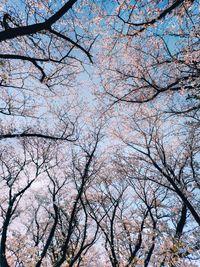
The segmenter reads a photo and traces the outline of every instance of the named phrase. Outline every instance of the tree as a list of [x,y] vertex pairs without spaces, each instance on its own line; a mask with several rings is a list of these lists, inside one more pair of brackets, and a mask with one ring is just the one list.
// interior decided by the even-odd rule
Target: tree
[[134,3],[130,1],[117,1],[116,7],[112,17],[108,19],[108,23],[114,30],[113,37],[110,38],[110,28],[105,36],[105,40],[109,41],[101,56],[101,63],[103,56],[102,73],[102,81],[105,91],[110,98],[111,103],[140,104],[149,102],[160,104],[160,111],[180,115],[188,114],[195,116],[199,109],[199,61],[198,56],[199,52],[198,33],[197,27],[198,23],[197,1],[181,1],[167,1],[165,4],[160,1],[141,1]]
[[[2,266],[10,266],[8,262],[7,256],[7,250],[9,250],[7,246],[9,235],[9,228],[12,229],[14,221],[24,212],[26,208],[22,204],[21,206],[22,201],[32,185],[44,173],[45,169],[45,165],[50,161],[52,161],[52,144],[47,145],[44,141],[42,149],[38,147],[39,148],[38,153],[33,154],[27,149],[27,145],[23,144],[20,155],[14,152],[12,148],[13,147],[5,146],[1,154],[1,187],[3,191],[1,198],[1,206],[2,226],[2,230],[0,250],[0,259]],[[42,146],[41,142],[39,146]],[[20,149],[18,147],[18,152]]]
[[177,196],[167,188],[149,180],[148,177],[140,179],[135,170],[132,173],[126,164],[121,164],[125,159],[121,156],[115,158],[115,161],[110,165],[108,169],[103,169],[98,180],[93,188],[89,198],[91,210],[91,215],[98,225],[101,233],[101,241],[105,249],[104,255],[106,253],[110,263],[108,266],[151,266],[156,264],[160,266],[177,266],[178,264],[187,266],[191,255],[196,255],[199,249],[197,239],[192,241],[191,232],[196,230],[191,226],[187,208]]
[[[164,178],[168,183],[173,191],[178,195],[185,204],[198,224],[200,225],[200,220],[198,208],[196,205],[199,201],[195,191],[198,190],[198,176],[199,168],[197,158],[197,154],[199,153],[197,137],[197,133],[194,128],[188,133],[184,132],[184,137],[182,132],[177,132],[180,130],[175,128],[173,132],[172,128],[168,133],[165,127],[159,123],[159,119],[149,120],[149,126],[147,122],[144,128],[136,122],[137,130],[140,139],[131,141],[125,141],[131,148],[141,154],[141,158],[139,159],[150,165],[150,172],[159,172],[162,178],[161,182]],[[175,137],[171,139],[172,133],[174,133]],[[188,140],[192,140],[189,143]],[[170,141],[171,145],[168,145]]]
[[[67,61],[71,56],[72,50],[78,48],[92,61],[90,53],[90,45],[87,50],[85,47],[79,44],[79,40],[84,39],[77,31],[77,27],[69,24],[66,19],[67,15],[76,3],[78,0],[69,0],[55,8],[54,4],[47,1],[39,1],[34,5],[33,3],[26,1],[25,3],[19,2],[19,7],[10,2],[5,3],[1,11],[2,15],[0,38],[0,42],[6,42],[6,46],[4,48],[0,57],[3,60],[16,60],[25,62],[30,62],[40,73],[40,81],[42,82],[47,77],[45,68],[40,64],[47,63],[52,63],[51,68],[56,64],[68,64]],[[63,70],[61,69],[54,69],[54,73]],[[76,39],[75,41],[71,38],[72,32]],[[67,31],[69,36],[65,35],[67,25]],[[1,85],[5,82],[2,78]],[[76,23],[74,20],[70,23]],[[64,21],[66,25],[62,25]]]
[[[1,5],[0,16],[0,40],[1,44],[0,61],[0,84],[1,88],[0,107],[0,113],[2,120],[6,120],[9,125],[5,128],[3,124],[0,139],[22,137],[39,137],[58,140],[61,139],[71,141],[77,138],[74,135],[76,127],[76,118],[75,114],[71,115],[71,106],[74,110],[74,105],[80,105],[78,102],[75,104],[74,101],[77,90],[77,75],[84,70],[84,62],[92,63],[92,58],[90,53],[94,40],[93,35],[86,28],[83,21],[84,17],[80,13],[85,12],[84,7],[80,7],[76,4],[77,0],[71,0],[63,2],[38,1],[36,2],[25,1],[19,1],[15,3],[12,1],[7,1]],[[55,129],[45,126],[56,120],[57,116],[58,124],[63,125],[63,130],[56,134],[57,124]],[[92,8],[92,4],[89,4],[87,13]],[[65,108],[67,104],[69,108]]]
[[[91,185],[95,182],[95,178],[99,170],[99,160],[96,159],[97,147],[101,139],[100,131],[89,135],[83,146],[81,143],[71,146],[71,151],[65,153],[66,146],[53,142],[49,144],[43,139],[25,141],[24,157],[26,161],[19,165],[19,172],[13,165],[13,172],[9,163],[2,159],[2,171],[5,177],[1,182],[2,186],[7,180],[7,186],[1,207],[3,218],[3,223],[1,243],[1,263],[5,266],[12,266],[16,262],[25,266],[32,264],[37,267],[46,265],[61,266],[64,262],[68,266],[79,266],[82,260],[82,255],[85,255],[90,247],[96,242],[98,235],[98,226],[93,223],[89,215],[88,205],[85,196]],[[14,224],[19,219],[17,232]],[[42,192],[37,189],[44,184]],[[36,174],[34,176],[34,166]],[[24,179],[24,187],[22,183]],[[30,208],[30,201],[32,204]]]

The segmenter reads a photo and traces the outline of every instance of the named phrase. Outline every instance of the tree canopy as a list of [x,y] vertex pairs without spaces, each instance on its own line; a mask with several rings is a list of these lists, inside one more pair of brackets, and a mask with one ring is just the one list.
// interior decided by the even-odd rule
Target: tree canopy
[[199,4],[197,0],[41,0],[2,0],[0,4],[0,159],[0,267],[7,267],[132,267],[176,267],[199,266],[200,262],[200,84]]

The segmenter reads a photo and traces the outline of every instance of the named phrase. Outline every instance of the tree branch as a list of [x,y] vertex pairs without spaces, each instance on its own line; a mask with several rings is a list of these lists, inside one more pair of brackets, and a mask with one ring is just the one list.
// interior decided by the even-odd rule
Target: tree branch
[[0,32],[0,42],[10,39],[12,39],[21,36],[30,35],[34,34],[43,30],[50,30],[51,26],[57,21],[66,13],[68,12],[77,1],[78,0],[70,0],[65,4],[64,4],[62,8],[59,10],[57,12],[44,22],[40,23],[38,23],[26,26],[23,26],[15,28],[10,28]]

